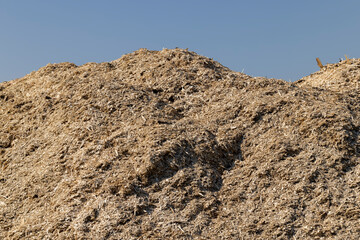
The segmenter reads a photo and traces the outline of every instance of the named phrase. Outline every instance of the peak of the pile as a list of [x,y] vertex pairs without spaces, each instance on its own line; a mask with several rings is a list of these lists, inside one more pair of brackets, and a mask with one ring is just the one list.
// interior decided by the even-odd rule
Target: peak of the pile
[[153,50],[149,50],[145,48],[140,48],[140,49],[130,53],[126,54],[115,60],[108,62],[97,63],[93,62],[86,63],[82,65],[77,66],[76,64],[68,62],[56,63],[50,63],[36,71],[35,71],[30,74],[45,75],[48,73],[57,72],[72,70],[80,71],[83,70],[101,70],[96,67],[103,66],[108,66],[113,70],[117,68],[122,67],[127,64],[131,66],[136,65],[140,67],[146,65],[149,67],[152,67],[149,65],[157,66],[167,61],[171,62],[173,66],[171,67],[179,67],[188,64],[196,64],[197,61],[202,61],[206,63],[204,67],[212,68],[211,67],[228,69],[212,59],[202,56],[194,52],[187,49],[176,48],[174,49],[167,49],[165,48],[159,51]]
[[[130,58],[142,57],[152,55],[157,55],[160,57],[166,58],[166,59],[174,57],[176,55],[181,55],[196,56],[200,56],[200,55],[193,51],[189,51],[188,49],[176,48],[172,49],[164,48],[161,50],[150,50],[146,48],[140,48],[140,49],[124,55],[118,59],[115,60],[110,63],[116,63],[120,61],[129,59]],[[205,58],[207,57],[202,57]]]
[[95,86],[100,81],[122,82],[136,86],[146,86],[149,88],[163,88],[163,90],[179,89],[188,84],[204,87],[215,81],[222,81],[228,79],[245,79],[249,80],[251,77],[245,74],[233,71],[214,60],[200,55],[194,52],[184,49],[177,48],[173,49],[164,49],[160,51],[148,50],[143,48],[136,51],[124,55],[118,59],[108,62],[97,63],[91,62],[78,66],[76,64],[68,62],[49,64],[12,83],[29,85],[34,89],[55,89],[55,86],[64,85],[61,89],[66,90],[66,86],[70,86],[74,89],[81,89]]
[[117,68],[125,69],[133,66],[133,70],[141,70],[141,68],[149,68],[146,70],[142,69],[143,73],[150,70],[159,69],[175,69],[186,70],[192,72],[197,72],[198,69],[210,69],[226,71],[231,71],[231,70],[210,58],[200,55],[195,52],[180,48],[170,49],[165,48],[159,51],[153,50],[149,50],[145,48],[141,48],[141,49],[125,55],[118,59],[110,62],[112,64]]

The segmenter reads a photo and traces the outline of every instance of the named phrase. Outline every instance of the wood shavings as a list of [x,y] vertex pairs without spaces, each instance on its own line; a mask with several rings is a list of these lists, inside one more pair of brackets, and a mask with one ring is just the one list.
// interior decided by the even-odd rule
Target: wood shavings
[[164,49],[158,52],[141,49],[108,63],[88,63],[80,66],[70,63],[50,64],[22,78],[0,84],[0,217],[0,239],[219,239],[315,239],[320,238],[359,239],[360,150],[359,129],[359,99],[360,59],[351,59],[335,64],[328,64],[319,71],[294,83],[260,77],[255,78],[242,73],[232,71],[213,60],[184,49]]

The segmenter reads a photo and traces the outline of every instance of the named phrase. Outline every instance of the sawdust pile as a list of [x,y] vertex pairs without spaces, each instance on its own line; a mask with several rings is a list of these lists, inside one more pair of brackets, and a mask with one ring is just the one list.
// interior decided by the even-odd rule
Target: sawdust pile
[[359,104],[360,60],[328,66],[319,72],[294,83],[274,79],[256,78],[233,71],[210,59],[182,49],[155,51],[141,49],[109,63],[90,63],[80,66],[69,63],[50,64],[22,78],[0,84],[0,239],[262,239],[358,239],[360,235],[360,175]]

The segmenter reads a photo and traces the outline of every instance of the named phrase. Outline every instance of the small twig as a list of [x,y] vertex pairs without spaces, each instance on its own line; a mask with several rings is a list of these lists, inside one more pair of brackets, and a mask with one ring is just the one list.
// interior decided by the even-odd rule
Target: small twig
[[321,70],[323,67],[324,67],[319,58],[316,58],[317,63]]
[[345,55],[346,61],[345,59],[346,63],[349,63],[350,60],[349,59],[347,56],[348,55]]

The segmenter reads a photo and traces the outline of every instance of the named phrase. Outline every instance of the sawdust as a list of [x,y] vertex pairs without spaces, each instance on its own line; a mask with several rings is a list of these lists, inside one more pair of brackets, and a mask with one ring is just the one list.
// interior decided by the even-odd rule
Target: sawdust
[[360,235],[360,199],[359,80],[360,60],[326,66],[320,71],[294,83],[274,79],[256,78],[233,71],[210,59],[182,49],[155,51],[141,49],[108,63],[90,63],[80,66],[70,63],[50,64],[22,78],[0,84],[0,239],[322,239],[358,239]]

